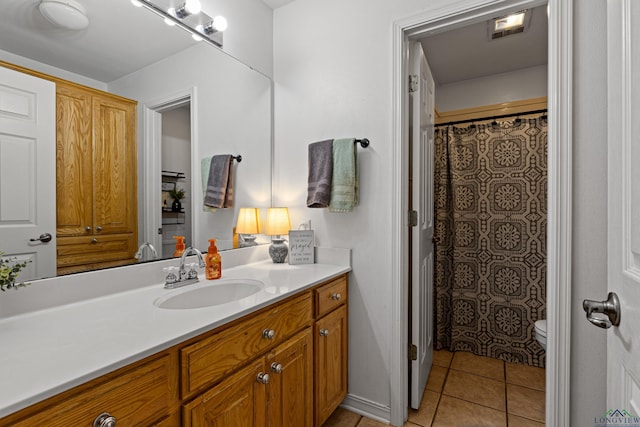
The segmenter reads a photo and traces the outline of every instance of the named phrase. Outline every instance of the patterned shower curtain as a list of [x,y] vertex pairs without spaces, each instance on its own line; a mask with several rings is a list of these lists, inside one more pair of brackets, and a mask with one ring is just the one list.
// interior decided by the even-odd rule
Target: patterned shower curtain
[[534,321],[545,318],[546,283],[547,163],[547,116],[537,117],[464,127],[436,127],[435,134],[435,321],[436,349],[467,351],[508,361],[544,367],[544,352],[535,339]]

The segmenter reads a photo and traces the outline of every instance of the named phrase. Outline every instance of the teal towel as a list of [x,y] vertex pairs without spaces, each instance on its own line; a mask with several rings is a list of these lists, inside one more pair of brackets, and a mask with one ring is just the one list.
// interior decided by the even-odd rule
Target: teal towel
[[330,212],[351,212],[355,206],[359,203],[358,188],[357,153],[355,142],[355,138],[348,138],[346,139],[337,139],[333,141],[333,172],[331,188],[331,196],[329,208]]
[[210,171],[211,157],[206,157],[201,159],[201,179],[203,192],[203,201],[202,210],[205,212],[215,212],[216,208],[211,207],[204,204],[204,200],[206,196],[207,185]]

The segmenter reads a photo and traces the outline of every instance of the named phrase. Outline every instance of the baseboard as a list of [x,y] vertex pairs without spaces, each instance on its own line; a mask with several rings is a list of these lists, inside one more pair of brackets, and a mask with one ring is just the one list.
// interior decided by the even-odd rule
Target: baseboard
[[390,407],[382,405],[364,398],[350,394],[348,394],[341,404],[341,407],[350,411],[375,420],[386,423],[390,423]]

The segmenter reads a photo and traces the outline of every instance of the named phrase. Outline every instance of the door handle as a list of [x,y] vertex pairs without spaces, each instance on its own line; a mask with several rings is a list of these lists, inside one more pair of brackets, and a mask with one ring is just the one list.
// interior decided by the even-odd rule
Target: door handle
[[[583,302],[583,308],[586,313],[587,320],[593,324],[601,328],[607,329],[613,326],[618,326],[620,323],[620,316],[621,318],[619,298],[615,292],[609,292],[607,300],[599,302],[585,299]],[[609,319],[594,316],[593,313],[604,313]]]
[[43,233],[37,238],[32,238],[28,240],[31,242],[37,242],[39,241],[43,243],[46,243],[52,240],[52,235],[49,233]]

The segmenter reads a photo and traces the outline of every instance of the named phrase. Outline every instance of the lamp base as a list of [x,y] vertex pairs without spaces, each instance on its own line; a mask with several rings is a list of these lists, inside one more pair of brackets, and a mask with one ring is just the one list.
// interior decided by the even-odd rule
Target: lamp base
[[269,253],[274,263],[284,263],[287,257],[288,253],[288,248],[285,242],[285,239],[279,238],[273,238],[272,243],[269,248]]

